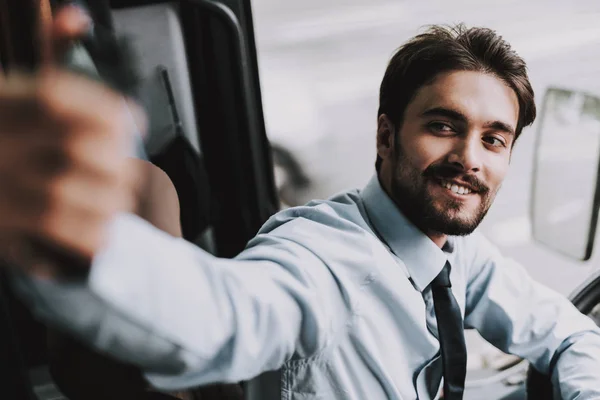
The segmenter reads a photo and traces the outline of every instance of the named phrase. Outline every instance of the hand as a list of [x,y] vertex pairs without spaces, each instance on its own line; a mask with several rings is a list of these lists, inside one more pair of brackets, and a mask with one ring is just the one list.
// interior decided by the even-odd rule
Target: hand
[[[127,158],[132,141],[131,132],[145,125],[142,110],[130,103],[127,109],[125,98],[100,84],[61,70],[51,60],[47,60],[36,76],[12,74],[0,82],[0,257],[22,267],[33,269],[34,273],[44,274],[47,267],[38,266],[40,254],[31,249],[32,243],[40,242],[88,261],[102,245],[108,223],[117,212],[133,210],[135,203],[135,188],[141,177],[137,168]],[[89,25],[89,18],[72,5],[58,12],[52,25],[49,43],[53,60],[59,58],[67,43],[84,33]]]

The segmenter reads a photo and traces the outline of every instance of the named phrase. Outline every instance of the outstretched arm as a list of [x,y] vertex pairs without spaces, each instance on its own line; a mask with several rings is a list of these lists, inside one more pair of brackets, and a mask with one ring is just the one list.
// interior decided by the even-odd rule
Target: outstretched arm
[[[132,213],[142,170],[127,166],[132,131],[143,131],[143,113],[135,107],[125,109],[122,95],[101,84],[65,71],[55,65],[49,65],[34,75],[10,76],[0,83],[0,176],[3,184],[0,196],[0,256],[12,261],[14,287],[39,318],[98,350],[140,367],[155,386],[169,390],[216,382],[245,380],[267,370],[276,369],[293,357],[308,357],[321,349],[344,316],[339,288],[327,265],[313,252],[293,239],[306,221],[300,218],[255,239],[248,250],[235,260],[218,259],[187,242],[162,231]],[[83,270],[92,265],[86,277],[62,279],[44,271],[27,250],[29,238],[35,238],[79,259]],[[308,229],[303,237],[314,237],[314,229]]]
[[154,386],[164,390],[174,390],[217,382],[236,382],[253,378],[263,372],[277,369],[290,359],[310,357],[320,351],[346,321],[338,286],[331,272],[319,257],[291,238],[290,232],[311,234],[311,228],[304,219],[294,220],[267,234],[257,236],[240,256],[233,260],[219,259],[203,251],[192,244],[165,234],[134,215],[124,214],[116,218],[109,231],[109,244],[96,256],[87,282],[48,281],[24,274],[16,276],[16,287],[38,316],[98,350],[140,367]]

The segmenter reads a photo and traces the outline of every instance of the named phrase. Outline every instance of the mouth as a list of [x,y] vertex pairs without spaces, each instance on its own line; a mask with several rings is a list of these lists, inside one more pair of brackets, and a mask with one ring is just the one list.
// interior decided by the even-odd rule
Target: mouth
[[478,193],[475,189],[469,185],[465,183],[452,180],[443,180],[443,179],[436,182],[443,188],[455,195],[462,197]]

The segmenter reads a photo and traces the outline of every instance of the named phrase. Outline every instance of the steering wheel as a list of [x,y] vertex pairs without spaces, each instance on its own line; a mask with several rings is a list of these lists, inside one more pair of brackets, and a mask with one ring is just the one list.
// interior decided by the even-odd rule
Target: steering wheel
[[[571,297],[571,301],[580,312],[589,316],[600,326],[600,271],[588,279]],[[527,399],[544,399],[553,400],[553,389],[550,376],[540,373],[532,366],[530,366],[527,375],[526,385]]]

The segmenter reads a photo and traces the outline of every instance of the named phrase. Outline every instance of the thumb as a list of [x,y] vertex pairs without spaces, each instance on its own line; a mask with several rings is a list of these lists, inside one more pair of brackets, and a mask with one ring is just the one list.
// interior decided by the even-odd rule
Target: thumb
[[60,62],[74,41],[86,35],[93,28],[93,21],[86,11],[82,8],[74,4],[69,4],[58,9],[55,14],[53,19],[49,22],[50,26],[46,29],[47,35],[43,35],[42,42],[42,53],[43,57],[42,62],[43,67],[55,65]]

